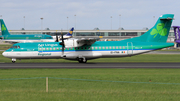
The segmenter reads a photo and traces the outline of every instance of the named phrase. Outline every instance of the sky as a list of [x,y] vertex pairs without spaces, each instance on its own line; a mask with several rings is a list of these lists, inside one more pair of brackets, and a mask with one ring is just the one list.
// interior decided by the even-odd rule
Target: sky
[[[121,27],[127,30],[140,30],[144,28],[151,28],[158,19],[160,15],[165,14],[174,14],[175,19],[171,25],[180,25],[180,13],[179,8],[180,0],[88,0],[90,1],[82,0],[0,0],[0,18],[3,19],[9,31],[10,30],[19,30],[25,27],[25,30],[41,30],[41,26],[43,29],[48,28],[51,30],[68,30],[72,27],[75,27],[76,30],[92,30],[97,27],[101,30],[116,30]],[[43,17],[43,20],[39,19]]]

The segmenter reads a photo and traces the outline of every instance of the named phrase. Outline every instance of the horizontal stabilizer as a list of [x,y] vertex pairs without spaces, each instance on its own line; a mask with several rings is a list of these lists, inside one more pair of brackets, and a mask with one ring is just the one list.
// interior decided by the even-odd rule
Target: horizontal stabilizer
[[161,20],[174,20],[173,16],[166,15],[162,15],[158,18]]

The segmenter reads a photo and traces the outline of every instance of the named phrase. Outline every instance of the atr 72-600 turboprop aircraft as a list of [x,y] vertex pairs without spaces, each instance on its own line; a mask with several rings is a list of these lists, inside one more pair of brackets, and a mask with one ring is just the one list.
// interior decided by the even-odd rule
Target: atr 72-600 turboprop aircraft
[[2,40],[3,41],[14,44],[14,43],[27,42],[55,42],[55,40],[49,35],[39,34],[25,35],[21,34],[23,35],[11,35],[8,30],[3,20],[4,19],[0,19],[1,26],[1,30],[2,36],[0,36],[0,40],[1,38]]
[[33,59],[37,58],[41,59],[52,58],[62,58],[72,60],[76,60],[80,62],[81,63],[86,63],[87,60],[99,58],[104,57],[120,57],[131,56],[140,54],[172,46],[175,44],[173,43],[166,43],[174,15],[172,14],[167,14],[160,16],[156,23],[154,27],[153,27],[144,34],[142,36],[124,40],[120,41],[97,41],[93,39],[72,39],[64,40],[62,36],[62,42],[46,42],[38,43],[40,42],[34,43],[19,43],[15,44],[9,49],[2,53],[2,55],[8,58],[11,58],[13,63],[18,59]]
[[[49,35],[39,34],[35,34],[25,35],[21,34],[23,35],[12,35],[9,33],[7,28],[3,20],[1,19],[0,18],[1,28],[2,36],[0,36],[0,40],[1,38],[2,40],[3,41],[14,44],[14,43],[27,42],[54,42],[60,39],[60,38],[57,37],[59,36],[53,36],[53,37]],[[69,33],[63,36],[67,39],[72,37],[72,35],[74,28],[72,28],[69,32]]]

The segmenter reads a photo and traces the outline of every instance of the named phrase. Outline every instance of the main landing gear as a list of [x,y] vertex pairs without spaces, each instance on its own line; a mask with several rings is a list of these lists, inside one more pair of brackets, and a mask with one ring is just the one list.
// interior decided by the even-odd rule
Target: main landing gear
[[16,59],[14,58],[12,58],[12,63],[15,63],[16,61]]
[[82,58],[78,58],[79,63],[86,63],[87,61],[88,60],[84,57]]

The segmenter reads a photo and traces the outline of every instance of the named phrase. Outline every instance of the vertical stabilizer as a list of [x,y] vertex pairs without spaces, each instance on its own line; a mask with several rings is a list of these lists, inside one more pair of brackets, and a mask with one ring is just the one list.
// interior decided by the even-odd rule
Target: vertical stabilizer
[[166,42],[168,37],[171,26],[173,19],[174,15],[172,14],[163,14],[165,15],[161,15],[154,26],[155,27],[153,27],[143,35],[147,37],[147,40],[145,41],[150,42]]
[[70,38],[73,34],[73,32],[74,28],[72,27],[70,31],[69,31],[67,35],[66,33],[66,36],[70,36]]
[[166,42],[168,37],[172,22],[174,18],[174,14],[163,14],[165,15],[161,15],[158,19],[156,23],[152,28],[142,35],[140,37],[132,38],[131,41],[135,41],[148,42]]
[[4,19],[0,19],[1,27],[1,31],[2,35],[10,35],[10,33],[9,33],[7,28],[3,20]]

